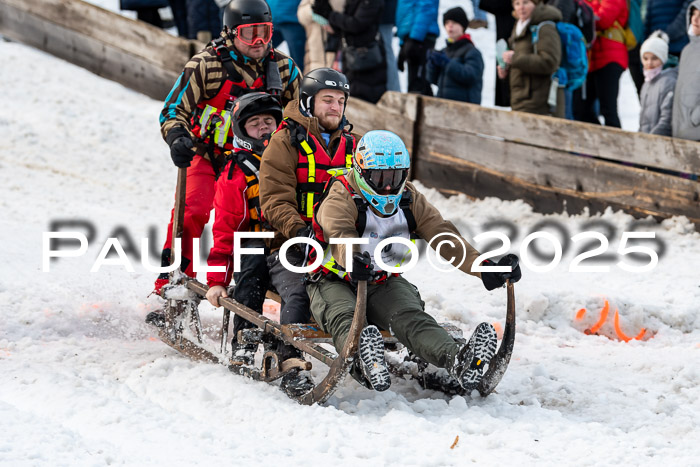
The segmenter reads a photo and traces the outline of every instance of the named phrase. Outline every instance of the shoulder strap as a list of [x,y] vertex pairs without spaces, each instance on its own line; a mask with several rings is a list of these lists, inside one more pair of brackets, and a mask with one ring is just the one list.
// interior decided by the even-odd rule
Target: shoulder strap
[[548,20],[533,26],[531,26],[532,42],[534,50],[533,51],[536,55],[537,51],[537,43],[539,39],[539,32],[542,26],[548,24],[554,26],[556,31],[556,23],[552,21]]
[[220,59],[224,68],[229,75],[229,79],[235,82],[239,82],[243,81],[243,77],[234,66],[230,51],[228,49],[225,44],[225,38],[219,37],[211,42],[217,55]]
[[283,90],[283,86],[279,69],[279,65],[275,59],[274,52],[271,50],[267,60],[265,77],[266,81],[265,86],[268,93],[279,98],[281,95]]
[[410,234],[414,234],[417,228],[417,223],[410,207],[413,202],[413,196],[411,192],[405,188],[401,199],[399,203],[399,207],[403,212],[408,224]]
[[295,147],[308,157],[311,154],[315,153],[317,148],[313,140],[308,139],[307,131],[302,125],[295,121],[287,118],[285,118],[286,125],[289,130],[290,136],[290,142],[293,147]]
[[231,180],[236,166],[240,167],[244,174],[248,177],[254,176],[256,180],[259,178],[260,160],[248,151],[242,150],[237,151],[230,151],[226,156],[226,160],[232,162],[229,167],[227,178]]

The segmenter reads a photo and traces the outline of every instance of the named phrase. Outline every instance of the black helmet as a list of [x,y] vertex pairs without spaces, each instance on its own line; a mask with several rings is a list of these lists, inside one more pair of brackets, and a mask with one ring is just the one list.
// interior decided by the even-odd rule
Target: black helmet
[[269,6],[265,0],[231,0],[225,8],[223,16],[223,25],[231,30],[235,29],[238,25],[259,23],[272,22],[272,15]]
[[313,115],[313,98],[321,89],[337,89],[344,92],[346,100],[346,105],[349,97],[350,91],[348,80],[344,74],[332,68],[318,68],[311,71],[304,76],[300,88],[300,105],[301,109]]
[[251,138],[246,132],[244,126],[247,119],[253,116],[264,113],[271,114],[275,119],[278,126],[282,120],[282,108],[278,100],[271,95],[261,92],[255,92],[246,94],[236,99],[233,110],[233,128],[234,140],[240,147],[248,150],[256,154],[261,155],[267,146],[270,136],[260,139]]

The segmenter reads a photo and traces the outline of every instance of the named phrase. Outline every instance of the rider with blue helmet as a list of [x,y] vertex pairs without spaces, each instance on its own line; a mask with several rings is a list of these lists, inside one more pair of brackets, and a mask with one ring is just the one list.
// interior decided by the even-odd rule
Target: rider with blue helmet
[[[307,289],[311,302],[311,311],[317,323],[332,336],[336,350],[341,351],[348,334],[354,313],[357,281],[368,280],[367,307],[367,325],[361,332],[357,358],[350,372],[359,383],[378,391],[388,390],[391,382],[384,358],[384,345],[380,330],[390,330],[403,345],[419,358],[438,367],[445,368],[466,389],[476,388],[496,349],[496,332],[490,323],[480,323],[466,344],[459,343],[426,312],[417,289],[397,272],[396,267],[404,265],[410,256],[409,240],[418,236],[428,241],[431,246],[442,243],[437,252],[449,261],[455,258],[464,259],[457,268],[464,272],[481,278],[488,290],[502,286],[507,279],[516,282],[521,276],[515,255],[508,255],[498,262],[498,266],[513,266],[510,273],[472,272],[471,268],[479,254],[420,192],[407,180],[410,167],[410,156],[402,140],[394,133],[383,130],[369,131],[358,143],[351,170],[329,182],[322,198],[315,208],[313,228],[316,238],[326,245],[322,264],[310,278]],[[346,244],[329,243],[334,239],[362,238],[362,243],[354,245],[353,254],[346,258]],[[429,241],[445,234],[461,239],[450,244]],[[385,239],[394,239],[382,248],[377,247]],[[345,263],[351,257],[352,265]]]

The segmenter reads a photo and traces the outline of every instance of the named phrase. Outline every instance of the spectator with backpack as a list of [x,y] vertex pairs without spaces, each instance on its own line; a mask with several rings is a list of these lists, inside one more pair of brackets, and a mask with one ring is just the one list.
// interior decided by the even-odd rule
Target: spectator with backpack
[[[556,108],[552,109],[549,101],[550,89],[552,85],[552,75],[558,70],[561,59],[561,40],[555,22],[561,21],[562,17],[558,9],[543,3],[539,0],[512,0],[515,14],[518,19],[509,41],[509,49],[502,54],[502,59],[506,66],[497,65],[498,73],[502,79],[510,75],[511,106],[513,110],[545,115],[564,116],[564,95],[563,88],[556,88]],[[536,31],[538,36],[537,42],[533,45],[533,36]]]
[[596,110],[596,99],[599,103],[600,113],[604,118],[606,126],[621,127],[617,109],[617,102],[620,77],[628,65],[628,49],[626,43],[625,25],[628,21],[628,8],[626,0],[586,0],[593,10],[597,18],[596,24],[597,36],[591,48],[589,72],[585,87],[574,92],[574,116],[576,120],[597,124],[600,124]]
[[447,46],[443,50],[433,52],[428,56],[427,73],[428,80],[433,84],[438,85],[438,97],[477,104],[481,104],[481,96],[484,64],[481,54],[465,31],[469,24],[468,18],[464,10],[459,7],[454,7],[443,14],[443,24],[448,35]]
[[640,96],[641,107],[640,118],[640,132],[660,135],[671,136],[672,130],[672,114],[674,95],[674,90],[678,74],[676,68],[669,68],[664,70],[664,65],[668,60],[669,38],[663,31],[655,31],[641,46],[640,53],[645,80]]
[[674,95],[672,133],[674,137],[700,141],[700,83],[698,79],[700,75],[700,0],[693,0],[686,14],[686,24],[690,43],[683,49],[678,69],[679,73]]

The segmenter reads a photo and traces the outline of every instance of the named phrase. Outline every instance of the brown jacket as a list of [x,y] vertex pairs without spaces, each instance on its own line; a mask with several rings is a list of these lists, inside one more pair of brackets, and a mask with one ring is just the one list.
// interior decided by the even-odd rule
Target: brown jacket
[[[439,211],[408,181],[405,188],[412,193],[413,200],[410,209],[415,219],[417,227],[416,232],[420,237],[428,242],[439,234],[444,233],[456,234],[462,241],[462,246],[455,240],[453,248],[444,243],[440,251],[441,256],[448,260],[452,258],[466,258],[458,269],[464,272],[480,278],[480,272],[471,272],[471,267],[480,253],[461,237],[459,231],[451,222],[444,219]],[[340,183],[335,183],[316,213],[317,222],[323,230],[325,239],[336,238],[355,238],[359,237],[356,227],[358,212],[356,205],[347,189]],[[331,252],[336,262],[345,268],[345,245],[331,244]],[[347,179],[354,191],[360,193],[353,177],[349,175]],[[429,244],[434,247],[436,242]]]
[[[510,67],[510,74],[511,106],[513,110],[545,115],[550,115],[550,110],[548,102],[552,74],[559,68],[561,57],[561,41],[556,26],[549,24],[543,25],[539,30],[539,38],[537,44],[537,53],[534,53],[531,28],[545,21],[562,21],[561,13],[557,8],[540,3],[535,8],[532,14],[530,23],[526,26],[521,34],[516,36],[517,23],[508,42],[514,53]],[[557,107],[556,116],[564,117],[564,95],[562,89],[557,98]]]
[[[274,249],[278,248],[286,239],[294,237],[297,231],[306,225],[298,212],[297,195],[297,180],[296,171],[299,159],[298,149],[291,144],[288,127],[276,131],[272,136],[263,157],[260,169],[260,196],[262,213],[264,218],[277,233],[270,247]],[[342,133],[342,129],[338,129],[331,134],[329,145],[330,149],[325,146],[317,118],[304,116],[299,109],[299,100],[293,100],[284,108],[284,117],[303,125],[308,134],[314,135],[321,145],[330,153],[338,147]],[[361,136],[352,132],[352,134],[359,143]]]

